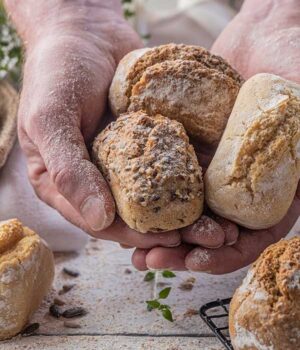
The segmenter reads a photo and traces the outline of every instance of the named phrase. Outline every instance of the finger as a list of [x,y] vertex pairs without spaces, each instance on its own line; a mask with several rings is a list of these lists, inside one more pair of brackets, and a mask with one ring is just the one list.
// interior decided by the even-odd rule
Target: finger
[[146,249],[159,246],[166,247],[175,247],[180,244],[181,238],[179,232],[175,230],[166,232],[158,233],[140,233],[128,227],[120,217],[116,217],[116,218],[112,225],[104,230],[98,233],[94,233],[95,236],[104,239],[113,240],[122,244],[129,246]]
[[223,245],[225,238],[225,234],[223,228],[215,221],[211,218],[203,214],[200,219],[198,219],[195,223],[180,230],[181,235],[184,242],[210,248],[217,248]]
[[293,226],[299,216],[300,208],[300,200],[295,199],[288,213],[280,223],[272,228],[265,230],[254,231],[247,229],[241,229],[237,242],[231,246],[224,246],[218,249],[213,250],[197,247],[187,254],[185,262],[187,268],[193,271],[202,271],[209,272],[213,274],[222,274],[234,271],[248,265],[258,258],[262,251],[271,244],[276,242],[287,234]]
[[150,250],[142,249],[136,249],[133,254],[131,259],[133,266],[137,269],[141,271],[145,271],[148,270],[146,263],[146,256],[149,251]]
[[[37,148],[44,163],[29,167],[29,176],[36,190],[41,196],[45,197],[43,186],[45,185],[41,182],[40,172],[46,168],[49,174],[50,180],[54,185],[57,190],[73,207],[76,211],[86,222],[92,230],[97,231],[104,229],[111,224],[114,219],[115,211],[114,201],[106,182],[97,168],[90,160],[84,141],[79,128],[76,123],[72,118],[66,118],[61,114],[58,121],[54,115],[51,123],[48,115],[39,116],[34,126],[30,126],[36,130],[31,130],[32,134],[35,135],[33,142]],[[54,207],[61,212],[62,212],[62,207]],[[47,196],[52,196],[52,192],[48,192]],[[51,198],[45,199],[49,203]],[[29,158],[34,155],[29,154]]]
[[192,246],[183,244],[177,247],[173,248],[156,247],[152,249],[147,253],[146,258],[146,265],[148,269],[168,269],[180,271],[186,270],[185,263],[185,257],[192,248]]
[[239,230],[238,226],[234,223],[224,218],[214,214],[211,215],[211,216],[213,220],[217,222],[221,227],[225,234],[224,246],[225,245],[231,245],[235,244],[238,238],[239,234]]
[[[61,209],[61,214],[75,225],[83,229],[84,231],[97,238],[114,241],[130,247],[147,248],[151,248],[157,246],[163,246],[172,247],[180,245],[181,238],[178,231],[172,231],[160,233],[152,233],[142,234],[129,228],[118,216],[109,228],[99,231],[91,230],[87,224],[61,193],[59,193],[55,186],[51,181],[48,173],[44,168],[44,172],[39,172],[39,181],[42,185],[42,191],[39,192],[40,198],[53,207]],[[39,162],[36,158],[35,164],[29,163],[30,167],[38,166]],[[29,159],[33,162],[33,158]]]

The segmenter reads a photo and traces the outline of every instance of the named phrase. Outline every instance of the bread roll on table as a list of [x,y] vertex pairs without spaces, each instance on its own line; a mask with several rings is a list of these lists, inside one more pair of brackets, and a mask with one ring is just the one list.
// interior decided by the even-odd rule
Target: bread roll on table
[[161,114],[166,117],[180,121],[184,126],[188,134],[194,137],[201,142],[212,144],[216,143],[221,137],[240,87],[243,81],[242,77],[222,58],[214,55],[202,47],[184,45],[168,44],[152,48],[146,48],[133,51],[126,55],[120,62],[110,88],[109,98],[112,111],[117,116],[125,112],[143,110],[150,115]]
[[299,349],[300,341],[300,238],[296,237],[289,240],[283,240],[267,248],[253,265],[240,287],[235,293],[230,305],[229,316],[229,327],[232,344],[235,350],[294,350]]
[[21,331],[29,320],[31,316],[38,308],[43,298],[47,293],[52,283],[54,275],[54,264],[52,252],[50,250],[37,234],[32,231],[27,227],[23,227],[20,221],[16,219],[0,222],[0,340],[6,339],[12,337]]
[[294,198],[300,174],[300,85],[271,74],[257,74],[244,83],[240,91],[223,135],[214,157],[205,175],[205,196],[208,206],[216,213],[241,225],[251,229],[262,229],[270,227],[278,223],[286,214]]
[[110,124],[105,130],[100,133],[94,142],[93,149],[93,158],[108,182],[116,201],[118,213],[131,228],[143,233],[148,232],[158,232],[171,230],[189,225],[199,218],[203,209],[203,188],[201,171],[194,150],[182,125],[176,121],[158,115],[151,117],[142,111],[122,115],[117,121]]

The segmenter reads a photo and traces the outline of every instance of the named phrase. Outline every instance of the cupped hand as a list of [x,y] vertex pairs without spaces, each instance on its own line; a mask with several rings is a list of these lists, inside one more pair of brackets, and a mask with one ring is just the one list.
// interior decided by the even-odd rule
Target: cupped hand
[[67,219],[95,237],[116,241],[122,244],[143,248],[150,248],[154,246],[174,246],[179,244],[180,238],[179,233],[174,231],[164,234],[143,235],[127,227],[121,219],[115,217],[115,205],[108,186],[96,166],[91,162],[87,148],[91,143],[100,126],[105,122],[102,117],[106,107],[108,89],[118,62],[127,52],[141,46],[139,38],[123,18],[119,1],[77,1],[67,2],[59,0],[50,0],[46,2],[37,2],[33,0],[25,0],[20,3],[13,0],[6,0],[6,6],[24,42],[26,53],[22,91],[20,100],[18,129],[20,143],[27,158],[29,178],[38,196],[44,201],[56,209]]
[[[241,11],[219,36],[212,48],[212,52],[223,57],[247,79],[258,72],[267,72],[279,75],[287,79],[300,82],[300,72],[298,68],[300,64],[300,54],[299,50],[300,38],[300,2],[295,0],[285,0],[281,2],[272,0],[250,0],[245,2]],[[251,230],[236,226],[224,219],[218,218],[213,221],[205,216],[193,225],[181,230],[183,244],[175,248],[168,248],[158,247],[151,249],[136,249],[132,257],[132,261],[136,268],[143,270],[150,268],[155,269],[161,269],[168,268],[176,270],[189,270],[206,272],[214,274],[224,274],[241,268],[253,262],[266,247],[286,236],[300,215],[300,185],[290,208],[284,219],[274,227],[263,230]],[[200,163],[209,163],[210,154],[200,156]],[[231,242],[227,237],[234,237],[236,241]],[[217,226],[216,222],[220,224],[222,230]]]

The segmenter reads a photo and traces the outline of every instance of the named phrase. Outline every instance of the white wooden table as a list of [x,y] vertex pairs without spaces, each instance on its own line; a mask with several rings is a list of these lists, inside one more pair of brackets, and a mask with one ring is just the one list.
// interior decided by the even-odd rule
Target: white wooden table
[[[246,269],[228,275],[216,276],[186,272],[176,273],[176,278],[166,279],[159,278],[156,286],[159,291],[163,288],[161,284],[162,280],[172,284],[172,289],[167,301],[173,311],[175,322],[171,323],[165,320],[154,311],[147,311],[145,301],[153,298],[154,288],[154,282],[147,282],[143,281],[145,273],[136,271],[130,264],[130,251],[121,249],[116,243],[90,240],[86,248],[79,254],[61,254],[56,256],[56,276],[53,290],[31,321],[40,323],[40,327],[36,335],[25,337],[20,336],[0,344],[2,350],[24,349],[43,350],[95,349],[108,350],[127,349],[192,350],[196,349],[223,350],[222,346],[214,337],[209,329],[197,314],[193,314],[193,310],[197,311],[202,304],[220,298],[230,297],[245,275]],[[59,298],[65,301],[64,309],[74,306],[82,306],[89,311],[87,315],[80,318],[73,319],[81,328],[68,328],[64,326],[64,320],[55,318],[49,315],[49,306],[64,284],[75,283],[75,287]],[[185,280],[193,276],[197,278],[191,291],[183,291],[179,287]],[[73,278],[61,271],[65,267],[80,271],[80,276]]]

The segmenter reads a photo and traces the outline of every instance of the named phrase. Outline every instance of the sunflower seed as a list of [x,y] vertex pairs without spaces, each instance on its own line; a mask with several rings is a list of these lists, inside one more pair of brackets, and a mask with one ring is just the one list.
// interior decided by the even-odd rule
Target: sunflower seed
[[62,314],[57,305],[53,304],[49,307],[49,311],[52,316],[56,318],[59,318]]
[[23,336],[27,336],[32,334],[37,330],[39,329],[40,324],[38,323],[33,323],[31,324],[30,324],[22,330],[21,335]]
[[67,268],[63,268],[63,272],[68,275],[72,277],[78,277],[80,274],[78,271]]
[[83,316],[87,314],[87,312],[84,308],[80,307],[75,307],[65,310],[62,314],[62,316],[66,318],[71,318],[76,317]]

